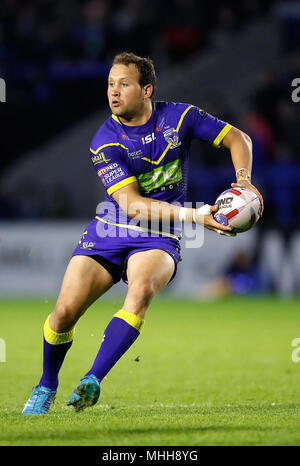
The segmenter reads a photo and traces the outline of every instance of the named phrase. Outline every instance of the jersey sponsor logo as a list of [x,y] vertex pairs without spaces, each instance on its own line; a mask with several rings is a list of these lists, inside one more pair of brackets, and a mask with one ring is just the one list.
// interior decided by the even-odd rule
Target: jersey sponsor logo
[[163,116],[160,121],[159,121],[157,126],[156,131],[162,131],[164,127],[165,127],[166,130],[168,128],[166,127],[165,126],[165,116]]
[[145,144],[149,144],[150,143],[156,139],[155,133],[153,131],[151,134],[146,135],[146,136],[141,138],[142,140],[142,142],[145,146]]
[[97,171],[99,177],[103,175],[111,170],[115,168],[117,168],[118,164],[116,163],[112,163],[114,164],[111,164],[98,170]]
[[138,150],[133,152],[128,152],[128,157],[131,159],[135,159],[139,158],[143,156],[143,153],[141,149]]
[[124,142],[125,140],[128,141],[137,142],[137,140],[129,137],[129,136],[125,134],[121,134],[121,136]]
[[176,148],[177,147],[181,145],[181,141],[179,141],[179,139],[178,132],[174,129],[176,128],[171,128],[163,132],[163,134],[165,139],[170,145],[170,149]]
[[100,154],[93,156],[92,159],[93,164],[95,165],[105,162],[103,163],[108,163],[112,160],[111,159],[107,159],[104,153],[105,152],[100,152]]
[[102,178],[105,186],[124,176],[127,176],[127,174],[121,167],[117,167],[109,172],[109,173],[104,174]]
[[167,192],[178,189],[181,187],[182,183],[182,181],[178,181],[180,182],[173,182],[170,184],[155,188],[150,191],[145,191],[141,193],[145,196],[148,195],[158,194],[157,193]]
[[161,190],[165,190],[164,187],[175,183],[181,182],[182,180],[181,160],[177,158],[177,160],[170,162],[163,166],[154,169],[150,172],[145,173],[138,176],[139,187],[142,192],[148,193],[151,191],[159,189]]
[[84,242],[81,247],[84,249],[89,249],[94,247],[95,246],[95,242]]

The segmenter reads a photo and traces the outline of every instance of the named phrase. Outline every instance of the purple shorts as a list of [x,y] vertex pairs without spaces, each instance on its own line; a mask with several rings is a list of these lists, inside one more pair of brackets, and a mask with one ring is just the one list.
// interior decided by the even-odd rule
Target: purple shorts
[[80,240],[72,255],[85,255],[90,256],[106,268],[112,276],[115,284],[122,278],[125,283],[127,283],[127,278],[126,271],[128,258],[135,253],[153,249],[160,249],[166,251],[173,258],[175,266],[174,274],[171,279],[172,280],[176,274],[178,261],[181,261],[180,252],[180,244],[178,239],[175,235],[169,236],[165,236],[151,233],[141,229],[135,229],[131,230],[125,227],[109,224],[95,218],[91,222],[84,231]]

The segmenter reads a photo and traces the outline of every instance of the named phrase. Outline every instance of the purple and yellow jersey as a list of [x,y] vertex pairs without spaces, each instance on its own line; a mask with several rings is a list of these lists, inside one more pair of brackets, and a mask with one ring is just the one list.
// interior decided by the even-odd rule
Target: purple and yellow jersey
[[[92,162],[106,190],[106,206],[108,201],[112,204],[113,208],[99,215],[105,222],[115,224],[129,224],[133,220],[126,216],[112,196],[115,191],[133,182],[137,182],[141,195],[173,204],[183,205],[186,199],[188,163],[189,150],[191,142],[194,138],[202,140],[219,147],[222,140],[232,126],[193,105],[178,103],[157,101],[153,103],[153,112],[146,124],[138,126],[130,126],[122,124],[117,116],[113,115],[105,121],[93,138],[90,149]],[[181,225],[177,223],[171,226],[169,233],[180,236],[181,230]]]

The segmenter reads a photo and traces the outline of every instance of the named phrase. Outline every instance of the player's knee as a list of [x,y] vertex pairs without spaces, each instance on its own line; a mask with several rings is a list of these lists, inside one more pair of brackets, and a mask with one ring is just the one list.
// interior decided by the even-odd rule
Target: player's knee
[[53,330],[59,333],[62,332],[66,331],[65,329],[73,326],[76,322],[76,313],[73,306],[69,304],[65,303],[60,303],[58,304],[57,304],[52,314],[52,318],[51,320],[54,327]]

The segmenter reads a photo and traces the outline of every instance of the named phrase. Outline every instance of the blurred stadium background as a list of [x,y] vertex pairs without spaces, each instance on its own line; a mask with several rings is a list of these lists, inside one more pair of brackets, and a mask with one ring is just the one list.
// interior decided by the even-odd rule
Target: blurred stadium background
[[[205,232],[204,246],[198,249],[185,248],[177,277],[163,293],[167,294],[203,298],[234,294],[275,293],[282,296],[293,296],[300,292],[300,211],[298,203],[300,186],[300,104],[292,101],[292,80],[300,75],[300,1],[242,0],[238,2],[200,2],[196,0],[68,0],[61,2],[54,0],[29,1],[2,0],[0,15],[0,77],[6,81],[6,102],[0,102],[1,138],[0,185],[0,292],[3,297],[29,296],[56,297],[71,253],[104,194],[103,186],[98,180],[89,159],[89,143],[95,131],[110,114],[106,99],[106,77],[113,56],[120,51],[130,51],[153,58],[158,74],[157,99],[192,103],[246,131],[252,137],[254,147],[253,182],[261,191],[265,200],[265,212],[262,221],[251,231],[232,239]],[[223,149],[217,150],[196,141],[191,148],[189,200],[211,203],[235,179],[229,153]],[[124,284],[118,284],[109,294],[124,292]]]

